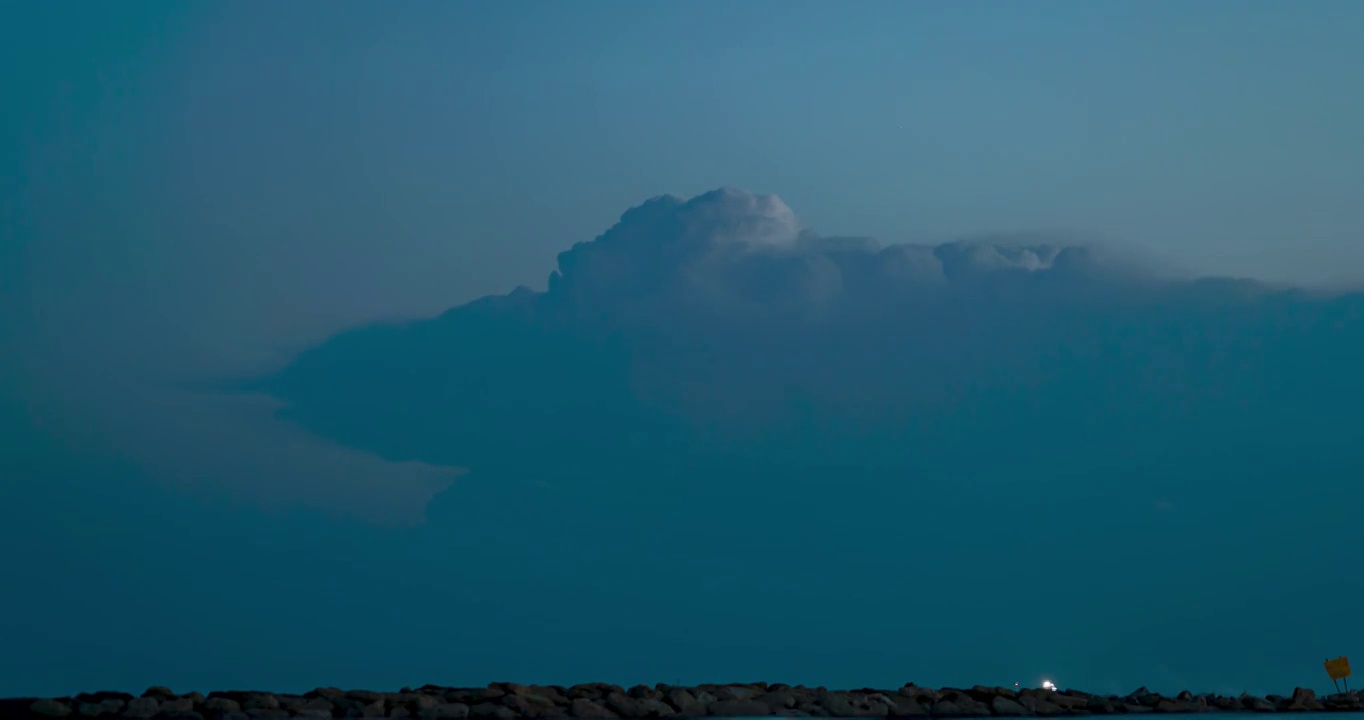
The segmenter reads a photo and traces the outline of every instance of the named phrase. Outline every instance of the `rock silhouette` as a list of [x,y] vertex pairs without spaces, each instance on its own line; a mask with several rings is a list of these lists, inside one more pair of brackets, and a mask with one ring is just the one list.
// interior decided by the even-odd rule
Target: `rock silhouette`
[[1318,698],[1313,690],[1296,687],[1289,696],[1228,696],[1182,692],[1172,698],[1140,688],[1125,696],[1091,694],[1077,690],[1021,689],[977,685],[968,689],[920,687],[911,683],[896,689],[829,690],[825,688],[759,682],[685,687],[662,684],[627,688],[600,682],[568,687],[494,683],[482,688],[459,688],[430,685],[393,692],[321,688],[299,695],[246,691],[177,694],[164,687],[151,687],[139,697],[119,692],[96,692],[61,698],[20,698],[0,700],[0,717],[17,720],[53,718],[165,718],[169,720],[253,720],[269,718],[407,718],[437,720],[552,718],[832,717],[845,718],[875,717],[894,718],[1034,717],[1158,713],[1356,711],[1364,709],[1364,699],[1352,692]]

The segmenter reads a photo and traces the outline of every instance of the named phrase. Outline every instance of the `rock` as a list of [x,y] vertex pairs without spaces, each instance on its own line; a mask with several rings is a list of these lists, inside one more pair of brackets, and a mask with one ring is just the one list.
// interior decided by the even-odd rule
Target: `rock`
[[1018,702],[1031,714],[1046,717],[1054,716],[1061,713],[1062,709],[1047,698],[1031,693],[1019,693]]
[[[330,705],[326,708],[318,707],[302,707],[289,711],[293,717],[316,718],[330,718],[334,716],[334,712]],[[390,717],[407,717],[406,708],[395,708],[395,710],[403,710],[405,714],[400,716],[390,714]]]
[[333,705],[333,712],[335,717],[360,717],[366,704],[346,697],[344,697],[327,700]]
[[575,699],[579,698],[593,700],[599,700],[603,699],[614,692],[625,694],[625,689],[618,686],[605,683],[588,683],[573,686],[567,689],[567,696]]
[[657,718],[670,717],[676,714],[676,711],[667,703],[660,699],[652,698],[645,698],[638,701],[639,717],[648,718]]
[[322,697],[314,697],[312,698],[300,698],[301,702],[290,704],[287,709],[294,715],[302,717],[333,717],[335,708],[332,702]]
[[719,699],[709,704],[707,708],[709,714],[713,716],[728,717],[760,717],[770,715],[772,710],[765,704],[751,699]]
[[1153,708],[1164,698],[1156,693],[1152,693],[1144,687],[1141,687],[1129,694],[1124,700],[1126,706],[1140,706],[1148,708]]
[[784,690],[778,690],[768,692],[753,698],[755,701],[760,702],[767,706],[771,711],[775,712],[796,707],[797,701],[794,693]]
[[619,716],[629,718],[639,717],[638,700],[623,692],[611,692],[603,701],[606,707]]
[[[579,718],[587,718],[601,720],[601,719],[618,717],[616,714],[605,707],[590,699],[583,697],[577,697],[571,701],[570,706],[571,716]],[[574,687],[569,690],[575,690],[577,686]]]
[[890,714],[895,717],[903,718],[922,717],[929,715],[928,709],[917,701],[911,698],[898,694],[887,696],[889,701],[892,703],[893,709]]
[[194,701],[188,698],[174,698],[163,700],[160,704],[159,712],[163,715],[175,715],[194,711]]
[[1279,710],[1291,712],[1300,712],[1320,710],[1324,709],[1324,705],[1317,700],[1315,691],[1297,686],[1289,699],[1276,702]]
[[442,703],[418,712],[418,717],[424,720],[464,720],[470,716],[470,706],[460,703]]
[[943,699],[933,704],[930,713],[935,717],[945,717],[950,718],[965,717],[966,713],[961,707],[951,700]]
[[1039,700],[1043,700],[1065,711],[1078,711],[1087,708],[1090,700],[1088,696],[1075,695],[1057,692],[1048,692],[1038,696]]
[[686,717],[704,717],[707,713],[706,704],[699,701],[697,697],[689,690],[682,688],[670,688],[665,693],[667,702],[677,710],[677,714]]
[[1117,713],[1121,707],[1121,703],[1108,698],[1095,696],[1088,699],[1085,710],[1093,714],[1110,714]]
[[512,711],[517,717],[526,718],[552,718],[563,717],[567,715],[566,709],[556,704],[548,698],[535,695],[509,694],[503,698],[503,705]]
[[899,689],[896,694],[912,699],[923,706],[930,707],[937,702],[942,699],[942,695],[936,691],[928,688],[924,688],[910,684],[908,684]]
[[1153,710],[1154,712],[1168,714],[1184,714],[1198,711],[1195,705],[1192,701],[1182,701],[1175,699],[1169,699],[1163,698],[1157,702]]
[[997,695],[990,701],[990,709],[993,715],[1009,717],[1019,717],[1029,714],[1026,708],[1017,701],[1001,695]]
[[1322,700],[1325,709],[1335,711],[1349,711],[1358,710],[1364,708],[1364,704],[1356,693],[1345,693],[1343,694],[1334,694],[1327,697]]
[[753,688],[741,686],[722,686],[714,689],[714,694],[717,700],[724,701],[750,700],[758,696],[760,692]]
[[[564,688],[556,686],[535,686],[529,688],[531,697],[543,698],[551,702],[557,706],[568,706],[569,700]],[[661,698],[661,691],[658,696]]]
[[82,693],[78,694],[73,698],[76,703],[83,702],[98,704],[102,703],[106,700],[117,700],[124,704],[136,696],[125,692],[108,690],[89,693]]
[[509,694],[500,687],[495,686],[491,686],[486,688],[476,689],[470,692],[467,696],[468,703],[472,708],[477,705],[487,703],[500,705]]
[[267,710],[280,709],[281,706],[277,697],[272,694],[266,693],[247,693],[240,702],[242,709],[246,711],[258,710]]
[[[829,693],[822,704],[829,711],[832,716],[842,716],[842,713],[848,713],[847,717],[883,717],[893,714],[897,703],[884,693],[875,691],[867,692],[865,689],[846,693]],[[900,700],[906,699],[896,695]]]
[[159,712],[160,708],[160,704],[158,700],[152,697],[145,696],[133,699],[127,702],[122,714],[128,718],[151,718],[156,716]]
[[[828,692],[820,695],[818,704],[826,710],[829,716],[843,718],[882,716],[886,714],[884,707],[879,704],[873,709],[866,700],[865,696],[857,693],[839,692]],[[720,714],[715,712],[712,705],[712,714]]]
[[491,702],[485,702],[470,707],[469,717],[474,718],[496,720],[513,720],[517,717],[517,713],[504,705]]
[[127,700],[134,699],[133,695],[127,693],[110,691],[101,691],[93,693],[81,693],[74,697],[73,709],[76,715],[83,717],[97,717],[109,715],[116,715],[123,709]]
[[898,715],[897,710],[899,703],[904,702],[908,704],[907,699],[897,695],[893,697],[883,692],[872,692],[867,694],[865,700],[868,706],[868,710],[876,712],[880,716],[889,716]]
[[72,709],[70,705],[56,700],[48,699],[41,699],[30,704],[29,708],[30,712],[41,717],[66,717],[72,714]]
[[1103,696],[1068,690],[1022,689],[976,685],[968,689],[930,689],[908,684],[893,692],[869,688],[833,691],[826,688],[763,683],[708,684],[692,687],[635,685],[627,689],[607,683],[585,683],[570,688],[499,682],[483,688],[451,688],[429,685],[396,693],[320,688],[298,695],[240,691],[178,696],[162,686],[149,687],[141,697],[115,692],[83,693],[72,698],[0,698],[0,718],[49,718],[175,720],[262,720],[266,718],[372,718],[432,720],[552,720],[575,717],[587,720],[727,717],[800,716],[852,718],[1006,717],[1141,713],[1184,714],[1214,711],[1241,712],[1364,711],[1364,701],[1358,693],[1339,693],[1320,697],[1310,688],[1295,688],[1289,696],[1272,695],[1262,698],[1246,694],[1232,697],[1183,691],[1169,698],[1141,687],[1126,696]]
[[202,707],[206,710],[220,713],[239,712],[242,706],[235,700],[220,696],[214,696],[208,698],[202,702]]
[[990,705],[992,704],[995,697],[1003,697],[1016,700],[1018,693],[1008,688],[977,685],[966,691],[966,694],[974,700]]
[[[958,693],[950,699],[951,704],[956,707],[960,717],[985,717],[990,715],[990,709],[988,705],[973,699],[970,696],[963,693]],[[934,714],[937,714],[936,705],[934,709]]]

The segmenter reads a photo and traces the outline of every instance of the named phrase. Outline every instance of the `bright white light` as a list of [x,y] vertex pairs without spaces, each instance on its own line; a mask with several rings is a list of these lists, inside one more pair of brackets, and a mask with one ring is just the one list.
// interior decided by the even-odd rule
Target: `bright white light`
[[1051,690],[1055,691],[1057,688],[1053,682],[1049,680],[1043,680],[1042,685],[1042,689]]

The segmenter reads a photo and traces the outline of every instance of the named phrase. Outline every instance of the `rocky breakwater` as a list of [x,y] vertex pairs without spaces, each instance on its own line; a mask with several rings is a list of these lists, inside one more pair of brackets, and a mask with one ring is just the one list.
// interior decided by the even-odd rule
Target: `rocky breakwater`
[[244,691],[178,694],[157,686],[139,696],[118,692],[96,692],[61,698],[23,698],[0,700],[0,718],[20,720],[59,718],[114,718],[181,720],[262,720],[268,718],[381,718],[511,720],[519,718],[678,718],[782,716],[786,717],[889,718],[1047,717],[1082,715],[1254,712],[1360,711],[1364,703],[1355,692],[1318,698],[1312,690],[1297,688],[1288,696],[1226,696],[1185,692],[1169,697],[1141,689],[1125,696],[1098,695],[1072,690],[1015,689],[981,686],[964,689],[934,689],[908,684],[895,690],[842,690],[768,683],[715,684],[686,687],[665,685],[624,687],[598,683],[562,687],[495,683],[483,688],[456,688],[431,685],[389,693],[321,688],[299,695]]

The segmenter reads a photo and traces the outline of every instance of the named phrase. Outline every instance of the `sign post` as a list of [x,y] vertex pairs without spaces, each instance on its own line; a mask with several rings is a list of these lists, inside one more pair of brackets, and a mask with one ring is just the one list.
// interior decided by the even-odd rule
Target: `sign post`
[[1329,659],[1324,662],[1324,666],[1328,675],[1332,680],[1338,693],[1340,689],[1339,681],[1344,681],[1345,692],[1350,692],[1348,684],[1348,678],[1352,674],[1348,659],[1345,655],[1334,659]]

